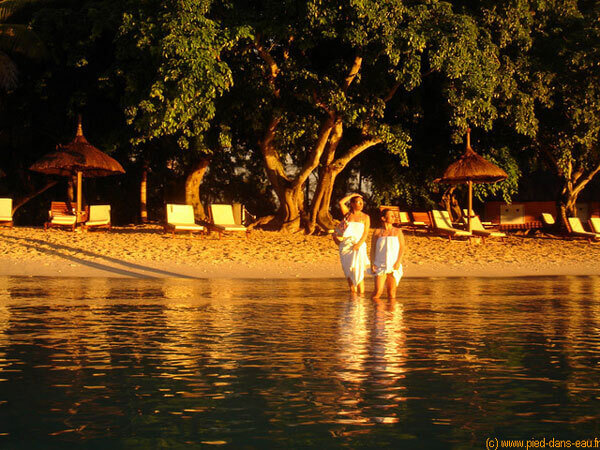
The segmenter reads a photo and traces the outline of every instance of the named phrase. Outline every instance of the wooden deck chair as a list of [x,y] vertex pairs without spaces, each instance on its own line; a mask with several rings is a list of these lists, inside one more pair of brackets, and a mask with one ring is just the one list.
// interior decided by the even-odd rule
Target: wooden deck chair
[[89,210],[89,216],[87,221],[83,225],[83,227],[86,231],[90,228],[102,228],[111,229],[111,205],[90,205]]
[[12,209],[12,198],[0,198],[0,225],[12,227],[13,226]]
[[589,221],[590,229],[595,233],[600,234],[600,217],[593,217],[589,219]]
[[600,234],[592,232],[588,232],[584,230],[582,223],[578,217],[568,217],[568,225],[569,231],[572,236],[578,237],[582,237],[588,239],[588,241],[596,240],[600,240]]
[[411,212],[412,219],[411,224],[414,230],[421,229],[425,230],[429,232],[432,228],[432,224],[430,215],[426,212]]
[[493,230],[486,230],[482,224],[478,216],[476,215],[471,218],[471,230],[472,234],[482,237],[485,244],[485,238],[489,237],[502,239],[503,242],[506,237],[506,234],[502,232]]
[[[462,211],[463,213],[463,217],[461,218],[461,222],[466,225],[468,225],[468,209],[464,208]],[[486,221],[481,221],[480,219],[480,222],[484,228],[488,227],[489,228],[494,227],[494,223]],[[474,211],[471,213],[475,216],[476,215]]]
[[451,240],[453,236],[454,237],[464,237],[471,238],[472,234],[467,231],[461,230],[453,227],[451,222],[445,219],[441,211],[437,210],[431,210],[431,219],[434,228],[434,232],[445,235]]
[[66,202],[56,202],[51,202],[51,207],[49,211],[49,221],[44,224],[44,229],[46,230],[50,227],[70,227],[74,232],[76,225],[76,216],[73,212],[73,209],[68,206]]
[[248,228],[241,224],[236,224],[234,218],[232,205],[226,204],[211,204],[210,206],[211,224],[210,229],[219,233],[219,240],[225,232],[244,232],[248,238],[249,232]]
[[200,232],[201,233],[205,231],[205,227],[195,223],[194,213],[192,205],[170,204],[166,204],[167,220],[164,226],[165,232],[172,231],[173,237],[176,231]]
[[552,214],[548,213],[542,213],[541,216],[541,220],[545,228],[550,228],[554,227],[555,223],[555,219]]

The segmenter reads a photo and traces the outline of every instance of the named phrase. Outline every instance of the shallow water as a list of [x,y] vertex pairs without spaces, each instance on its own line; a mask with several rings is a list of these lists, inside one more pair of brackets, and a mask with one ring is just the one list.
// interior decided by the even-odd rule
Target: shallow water
[[376,301],[348,296],[343,280],[149,280],[22,278],[0,278],[0,448],[108,448],[192,448],[204,445],[248,448],[295,447],[486,448],[487,439],[600,439],[600,277],[574,277],[507,279],[403,279],[397,301]]

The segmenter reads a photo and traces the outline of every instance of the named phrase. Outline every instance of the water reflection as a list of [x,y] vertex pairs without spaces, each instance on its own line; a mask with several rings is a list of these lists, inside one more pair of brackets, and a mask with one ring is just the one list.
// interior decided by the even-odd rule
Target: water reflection
[[600,277],[403,280],[397,301],[347,297],[343,281],[331,280],[254,281],[165,279],[149,280],[18,278],[0,278],[0,447],[59,447],[66,443],[154,447],[159,436],[164,447],[206,443],[256,447],[283,446],[393,445],[483,448],[486,436],[528,439],[539,435],[580,439],[598,431],[600,351]]

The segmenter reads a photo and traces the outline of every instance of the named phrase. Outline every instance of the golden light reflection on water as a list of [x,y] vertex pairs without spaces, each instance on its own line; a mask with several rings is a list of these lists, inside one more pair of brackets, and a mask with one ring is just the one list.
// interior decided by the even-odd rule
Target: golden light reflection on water
[[[530,423],[579,423],[598,419],[600,339],[600,278],[585,277],[492,280],[477,279],[403,280],[397,301],[348,297],[344,284],[336,280],[245,281],[235,280],[152,280],[0,278],[0,381],[0,423],[0,436],[24,437],[27,432],[16,423],[3,421],[11,404],[10,417],[31,414],[39,418],[31,433],[63,439],[99,439],[109,426],[115,439],[130,432],[141,439],[157,427],[191,439],[183,421],[195,421],[201,432],[196,441],[236,443],[233,431],[281,444],[291,426],[301,436],[328,436],[321,439],[357,439],[375,432],[408,437],[421,428],[436,437],[437,427],[452,427],[455,433],[485,434],[496,416],[509,423],[516,417],[529,418]],[[484,417],[476,426],[472,421],[474,414]],[[561,399],[570,399],[562,412]],[[139,424],[131,431],[133,416]]]

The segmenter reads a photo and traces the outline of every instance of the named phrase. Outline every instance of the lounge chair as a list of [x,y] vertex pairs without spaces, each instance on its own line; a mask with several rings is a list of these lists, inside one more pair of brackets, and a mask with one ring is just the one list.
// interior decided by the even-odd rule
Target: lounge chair
[[194,213],[192,205],[170,204],[166,204],[167,216],[167,222],[164,227],[165,232],[172,231],[173,235],[178,231],[200,232],[201,233],[205,231],[205,227],[195,223]]
[[12,209],[12,198],[0,198],[0,225],[12,227],[13,226]]
[[232,205],[226,204],[210,204],[210,213],[212,222],[210,228],[212,230],[218,232],[220,239],[224,232],[245,232],[247,238],[249,234],[249,230],[244,225],[235,223]]
[[[468,213],[468,208],[467,210],[466,208],[462,210],[463,214],[463,217],[461,218],[462,222],[466,225],[468,225],[468,218],[469,214]],[[487,227],[489,228],[494,227],[494,223],[487,221],[482,221],[480,220],[481,225],[485,228]],[[477,215],[472,210],[472,212],[472,217]]]
[[485,244],[485,238],[489,237],[502,239],[503,242],[505,237],[506,239],[506,234],[502,232],[498,231],[490,230],[486,230],[482,224],[478,216],[471,216],[471,230],[472,234],[482,237]]
[[102,228],[111,229],[111,209],[110,205],[91,205],[89,208],[89,216],[87,221],[83,225],[83,227],[86,231],[90,228]]
[[589,219],[589,221],[590,229],[595,233],[600,234],[600,217],[593,217]]
[[553,215],[549,213],[542,213],[541,216],[541,220],[545,228],[551,228],[555,226],[555,219]]
[[412,218],[411,225],[414,230],[419,229],[423,229],[427,231],[431,231],[432,225],[431,219],[429,213],[425,212],[411,212]]
[[44,229],[46,230],[50,227],[70,227],[74,232],[76,225],[76,216],[77,215],[73,214],[73,209],[67,206],[67,203],[63,202],[51,202],[51,207],[49,211],[49,221],[44,224]]
[[443,215],[441,211],[437,210],[431,210],[431,217],[434,228],[434,230],[440,234],[446,235],[450,240],[454,237],[464,237],[471,238],[472,234],[467,231],[461,230],[453,227],[451,222],[446,219]]
[[581,222],[578,217],[568,217],[568,226],[570,234],[576,237],[582,237],[588,239],[588,241],[595,240],[600,240],[600,233],[589,232],[585,231]]

